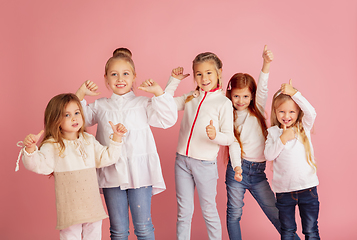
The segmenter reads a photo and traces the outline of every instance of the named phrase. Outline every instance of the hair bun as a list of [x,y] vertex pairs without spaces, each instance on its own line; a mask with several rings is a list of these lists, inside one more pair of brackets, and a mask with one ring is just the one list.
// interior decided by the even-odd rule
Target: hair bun
[[116,56],[122,55],[132,58],[132,54],[130,50],[127,48],[122,47],[115,49],[113,52],[113,57],[118,57]]

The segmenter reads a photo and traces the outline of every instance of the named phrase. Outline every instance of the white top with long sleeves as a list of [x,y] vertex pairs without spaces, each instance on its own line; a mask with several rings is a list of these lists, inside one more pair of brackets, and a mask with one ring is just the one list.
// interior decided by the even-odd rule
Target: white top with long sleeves
[[[278,126],[274,126],[268,129],[268,135],[264,153],[267,160],[273,161],[274,171],[272,185],[273,190],[277,193],[297,191],[313,187],[319,184],[318,178],[315,169],[308,164],[304,146],[298,135],[294,139],[289,141],[284,145],[281,140],[280,137],[283,132]],[[298,92],[291,97],[299,106],[304,113],[302,121],[303,127],[310,144],[312,155],[313,157],[313,148],[311,142],[311,137],[310,132],[313,126],[316,116],[315,108],[302,96],[300,92]]]
[[[255,116],[251,115],[248,109],[241,111],[235,110],[235,112],[238,116],[234,124],[234,127],[237,128],[240,133],[240,138],[243,148],[244,154],[245,155],[241,156],[241,149],[239,144],[236,139],[229,147],[229,151],[231,163],[233,169],[238,166],[241,166],[241,158],[245,159],[252,162],[262,162],[266,161],[264,156],[265,138],[262,131],[259,121]],[[259,110],[264,117],[265,114],[265,108],[268,96],[268,83],[269,73],[265,73],[261,72],[259,78],[257,85],[256,96],[256,103]]]
[[[121,151],[122,144],[109,140],[109,147],[103,146],[90,134],[84,132],[84,135],[80,135],[78,139],[74,140],[63,140],[65,145],[65,150],[60,155],[59,144],[50,139],[41,146],[40,150],[37,150],[30,154],[23,150],[23,162],[25,167],[29,170],[39,174],[47,175],[53,173],[55,182],[57,220],[57,229],[63,229],[76,224],[93,222],[98,221],[107,217],[105,212],[103,206],[99,191],[97,177],[95,169],[110,165],[118,161]],[[127,175],[122,174],[119,180],[122,183],[128,183]],[[125,169],[125,162],[120,161],[117,165]]]
[[[109,123],[111,120],[114,124],[121,123],[126,127],[127,131],[123,139],[124,140],[122,158],[127,164],[127,169],[121,169],[117,164],[97,170],[98,175],[99,185],[102,188],[119,187],[123,190],[148,186],[153,186],[153,194],[159,193],[165,190],[166,188],[162,174],[160,162],[153,135],[151,131],[150,126],[162,128],[168,128],[175,124],[177,120],[177,108],[172,95],[165,93],[161,96],[150,98],[142,96],[136,96],[131,90],[128,94],[120,95],[112,94],[111,98],[101,98],[88,105],[83,99],[82,104],[87,125],[91,126],[98,123],[96,137],[101,144],[108,145],[108,139],[113,131]],[[129,183],[124,185],[119,182],[120,175],[127,171],[129,178]]]
[[[214,161],[217,157],[219,149],[219,145],[229,146],[234,140],[233,127],[233,109],[231,101],[223,94],[222,89],[218,89],[210,92],[205,92],[200,89],[198,97],[194,97],[190,102],[185,103],[186,98],[194,93],[191,92],[180,97],[175,97],[175,101],[177,105],[178,110],[184,110],[184,114],[181,122],[177,151],[179,154],[201,160]],[[171,77],[165,91],[173,95],[180,81],[181,80]],[[216,137],[213,141],[209,139],[206,132],[206,126],[210,125],[210,120],[213,120],[213,125],[216,129]]]

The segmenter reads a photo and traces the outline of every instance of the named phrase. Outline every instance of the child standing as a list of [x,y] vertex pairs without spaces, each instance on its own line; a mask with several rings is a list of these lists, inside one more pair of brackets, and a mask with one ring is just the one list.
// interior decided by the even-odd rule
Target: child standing
[[[88,105],[84,99],[82,104],[88,125],[98,124],[96,138],[104,145],[109,145],[107,139],[110,134],[110,129],[106,126],[106,121],[121,122],[128,128],[123,146],[123,160],[129,165],[125,170],[115,164],[98,171],[99,186],[103,191],[109,215],[111,239],[128,239],[129,233],[129,206],[134,227],[134,232],[138,239],[155,239],[151,215],[151,196],[165,190],[165,185],[161,170],[160,162],[155,143],[150,127],[168,128],[175,124],[177,117],[177,108],[172,95],[165,93],[159,85],[151,79],[143,82],[139,89],[155,94],[153,98],[136,96],[132,90],[136,75],[134,63],[131,57],[124,50],[115,53],[106,63],[104,76],[107,87],[113,92],[112,97],[99,99]],[[77,96],[82,100],[85,95],[96,95],[97,86],[92,81],[87,81],[77,90]],[[121,184],[119,177],[121,171],[126,171],[129,176],[129,184]]]
[[[112,140],[108,136],[109,147],[104,147],[95,140],[94,136],[84,132],[84,118],[80,102],[76,95],[72,94],[61,94],[52,98],[48,104],[45,111],[45,136],[38,149],[36,145],[43,133],[43,129],[38,135],[29,134],[24,140],[23,159],[23,163],[28,170],[41,174],[53,174],[55,181],[56,202],[57,214],[57,227],[60,231],[60,239],[80,239],[93,240],[101,240],[101,227],[102,219],[106,218],[107,216],[104,210],[100,196],[95,169],[110,165],[118,161],[121,151],[121,139],[126,130],[122,124],[115,125],[111,122],[106,124],[111,128],[113,133]],[[121,175],[119,180],[123,183],[127,182],[125,175]],[[125,167],[124,161],[117,164]]]
[[263,65],[257,85],[253,77],[248,74],[238,73],[231,78],[228,84],[226,95],[232,101],[234,109],[234,131],[236,139],[229,147],[230,159],[227,166],[226,175],[227,203],[227,226],[229,238],[233,240],[242,239],[241,232],[240,223],[244,201],[243,201],[246,190],[249,190],[265,214],[278,231],[280,232],[280,223],[278,217],[278,210],[275,205],[276,200],[265,175],[266,161],[264,154],[264,149],[267,132],[265,117],[265,108],[268,95],[268,81],[270,65],[274,57],[272,52],[265,47],[262,55],[263,59]]
[[[220,145],[226,146],[231,144],[234,139],[232,122],[233,118],[232,103],[223,95],[221,87],[222,62],[215,54],[207,52],[197,55],[193,62],[193,70],[194,78],[197,84],[196,90],[175,99],[179,110],[184,110],[184,114],[181,123],[176,158],[175,169],[176,192],[178,209],[177,226],[177,240],[190,239],[191,221],[194,209],[194,189],[197,188],[202,213],[206,223],[209,239],[222,239],[222,233],[220,220],[216,206],[215,198],[217,193],[216,189],[218,176],[217,165],[217,160],[216,160]],[[178,67],[172,71],[170,82],[166,90],[174,91],[181,80],[190,74],[183,75],[183,68]]]
[[273,96],[271,115],[271,123],[272,127],[268,129],[268,135],[264,152],[266,159],[274,162],[273,189],[276,194],[277,202],[276,206],[279,210],[279,217],[281,224],[281,239],[293,239],[296,232],[295,211],[296,204],[299,206],[300,215],[302,223],[303,234],[305,234],[305,239],[320,239],[317,222],[319,210],[319,201],[316,187],[319,183],[316,173],[316,167],[311,140],[310,132],[313,126],[316,116],[315,110],[311,105],[292,85],[291,79],[288,84],[282,84],[281,89]]

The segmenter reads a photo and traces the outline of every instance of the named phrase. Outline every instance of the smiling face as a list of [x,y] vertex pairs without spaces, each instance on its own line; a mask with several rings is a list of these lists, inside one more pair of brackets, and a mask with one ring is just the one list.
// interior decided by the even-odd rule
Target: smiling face
[[292,99],[288,99],[281,104],[275,109],[276,117],[278,121],[281,125],[286,125],[286,127],[291,127],[296,121],[299,115],[300,110],[298,106]]
[[233,105],[236,110],[240,111],[244,110],[248,108],[252,99],[252,95],[251,92],[248,87],[242,88],[244,89],[235,88],[231,90],[231,98]]
[[194,66],[194,78],[197,83],[198,86],[204,91],[209,91],[213,89],[217,88],[217,83],[223,69],[219,69],[217,73],[215,63],[212,61],[204,61],[206,62],[196,63]]
[[131,91],[132,89],[133,83],[135,80],[135,75],[132,67],[131,64],[126,61],[122,59],[113,59],[110,63],[106,72],[105,77],[106,82],[111,90],[116,94],[119,95],[123,95]]
[[62,118],[60,126],[61,130],[62,133],[64,138],[69,140],[73,140],[78,138],[78,131],[82,128],[83,124],[83,118],[79,107],[77,103],[73,101],[70,101],[66,106],[64,111],[64,115]]

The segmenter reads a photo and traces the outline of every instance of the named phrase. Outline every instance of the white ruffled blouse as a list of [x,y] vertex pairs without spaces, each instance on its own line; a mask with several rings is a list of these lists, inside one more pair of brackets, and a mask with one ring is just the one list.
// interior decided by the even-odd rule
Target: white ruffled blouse
[[[160,160],[157,151],[153,135],[151,131],[150,126],[161,128],[167,128],[173,126],[177,120],[177,108],[172,95],[165,93],[161,96],[150,98],[142,96],[136,96],[132,91],[123,95],[112,94],[111,98],[101,98],[88,105],[85,100],[81,101],[87,125],[91,126],[97,124],[97,130],[96,137],[99,142],[104,145],[109,145],[108,140],[113,131],[109,123],[110,120],[115,124],[122,123],[128,130],[123,139],[124,143],[122,149],[122,160],[128,164],[126,169],[121,168],[116,164],[103,168],[97,170],[99,184],[100,188],[108,188],[120,186],[121,190],[152,186],[153,188],[153,195],[164,191],[166,188],[162,174]],[[129,174],[129,184],[120,184],[119,180],[121,174]]]

